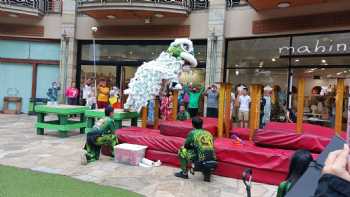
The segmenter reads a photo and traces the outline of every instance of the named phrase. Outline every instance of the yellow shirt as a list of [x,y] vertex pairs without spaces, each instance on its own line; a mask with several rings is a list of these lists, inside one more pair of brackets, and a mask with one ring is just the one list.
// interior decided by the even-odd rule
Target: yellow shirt
[[103,102],[108,102],[109,87],[108,89],[108,87],[104,87],[100,86],[98,89],[99,92],[97,100]]

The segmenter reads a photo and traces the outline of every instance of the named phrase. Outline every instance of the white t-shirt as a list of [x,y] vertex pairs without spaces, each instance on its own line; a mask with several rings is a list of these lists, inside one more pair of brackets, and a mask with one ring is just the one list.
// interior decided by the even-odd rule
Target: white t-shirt
[[251,100],[250,96],[247,95],[243,96],[245,95],[241,95],[241,97],[240,95],[238,99],[239,101],[239,111],[244,112],[249,112],[249,105],[251,101]]
[[85,99],[89,99],[88,98],[92,91],[92,87],[87,85],[84,85],[83,90],[83,97],[81,98]]

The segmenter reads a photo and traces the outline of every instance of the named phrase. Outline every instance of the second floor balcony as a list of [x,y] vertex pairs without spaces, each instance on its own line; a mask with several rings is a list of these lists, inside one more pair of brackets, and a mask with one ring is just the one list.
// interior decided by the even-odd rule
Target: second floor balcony
[[61,13],[61,0],[0,0],[0,16],[21,17],[30,17],[39,18],[46,14],[47,13],[52,12],[57,13]]
[[78,11],[97,19],[101,19],[126,18],[148,18],[154,16],[158,18],[167,17],[187,17],[191,10],[195,9],[208,8],[208,0],[78,0]]

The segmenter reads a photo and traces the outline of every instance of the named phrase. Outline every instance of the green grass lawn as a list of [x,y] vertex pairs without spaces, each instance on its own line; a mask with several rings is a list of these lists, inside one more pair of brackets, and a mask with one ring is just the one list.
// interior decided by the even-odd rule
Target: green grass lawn
[[117,188],[105,186],[101,186],[90,182],[85,182],[65,176],[36,172],[28,170],[5,166],[0,165],[0,197],[140,197],[141,195]]

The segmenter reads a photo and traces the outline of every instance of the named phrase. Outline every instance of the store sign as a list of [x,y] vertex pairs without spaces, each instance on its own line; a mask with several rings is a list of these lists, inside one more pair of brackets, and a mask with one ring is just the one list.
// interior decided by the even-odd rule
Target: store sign
[[308,45],[302,45],[298,47],[290,46],[279,47],[279,54],[281,55],[285,55],[289,54],[290,50],[293,55],[302,55],[321,54],[333,54],[350,52],[350,45],[349,45],[345,43],[332,44],[324,45],[320,43],[320,40],[316,40],[315,45],[310,46]]

